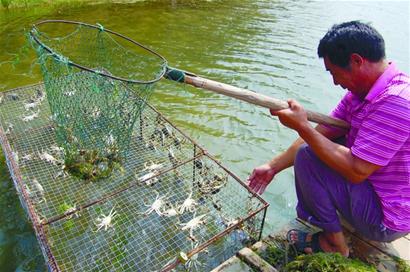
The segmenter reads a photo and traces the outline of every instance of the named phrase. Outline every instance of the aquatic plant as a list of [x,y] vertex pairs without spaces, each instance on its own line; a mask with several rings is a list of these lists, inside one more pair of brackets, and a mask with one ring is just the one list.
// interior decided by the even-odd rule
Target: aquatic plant
[[394,259],[396,263],[396,266],[397,272],[410,272],[410,265],[406,263],[407,262],[402,259],[397,257],[395,258]]
[[269,240],[267,248],[263,252],[259,253],[265,260],[280,271],[289,272],[332,272],[336,271],[345,272],[376,272],[376,270],[373,266],[356,259],[347,258],[338,253],[326,253],[304,254],[298,253],[295,248],[279,237],[275,237],[274,240]]
[[124,171],[120,159],[114,155],[105,157],[100,155],[97,150],[81,150],[75,154],[71,153],[66,153],[65,163],[64,167],[67,172],[74,176],[84,180],[90,181],[94,181],[100,179],[105,178],[111,175],[112,171],[118,169],[122,174]]
[[347,258],[338,253],[317,253],[313,254],[306,254],[300,255],[293,261],[286,265],[283,271],[288,272],[329,272],[376,272],[375,268],[360,261],[359,260]]
[[290,262],[294,260],[298,255],[298,252],[291,247],[284,245],[286,244],[282,241],[274,241],[273,243],[269,243],[266,249],[263,253],[260,254],[262,258],[266,260],[269,263],[280,270],[284,267]]

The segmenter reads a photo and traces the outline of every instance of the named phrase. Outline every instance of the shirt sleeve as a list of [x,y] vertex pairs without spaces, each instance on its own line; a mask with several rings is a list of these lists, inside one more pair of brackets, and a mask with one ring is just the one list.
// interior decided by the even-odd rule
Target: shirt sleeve
[[393,156],[398,152],[409,137],[410,125],[410,118],[409,101],[399,96],[389,95],[374,103],[363,121],[358,131],[357,136],[351,148],[352,154],[362,159],[377,165],[383,166],[387,165]]
[[342,99],[339,103],[333,110],[330,115],[333,117],[344,120],[344,121],[348,121],[347,118],[347,114],[349,106],[351,103],[351,95],[349,91]]
[[[338,104],[332,111],[329,116],[339,119],[343,120],[349,123],[350,123],[349,116],[348,112],[350,107],[351,101],[351,95],[349,91],[342,99]],[[322,125],[324,126],[328,129],[332,131],[345,131],[342,129],[340,129],[333,126],[327,125]]]

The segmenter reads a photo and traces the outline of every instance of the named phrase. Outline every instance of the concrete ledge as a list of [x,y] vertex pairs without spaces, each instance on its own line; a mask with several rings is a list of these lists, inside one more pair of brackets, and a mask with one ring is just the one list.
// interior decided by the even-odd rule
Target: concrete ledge
[[251,249],[258,254],[261,255],[265,253],[268,247],[268,245],[262,241],[259,241],[257,242],[251,246]]
[[211,271],[212,272],[226,272],[230,271],[241,272],[251,272],[255,271],[244,262],[237,257],[235,256],[234,256],[232,257]]
[[253,268],[254,270],[262,272],[278,272],[277,270],[264,260],[258,255],[255,252],[248,248],[242,248],[237,254],[238,257],[243,261]]

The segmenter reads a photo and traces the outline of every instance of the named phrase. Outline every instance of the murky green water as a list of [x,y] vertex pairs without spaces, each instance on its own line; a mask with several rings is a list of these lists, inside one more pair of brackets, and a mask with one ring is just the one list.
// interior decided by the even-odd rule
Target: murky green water
[[[42,19],[67,19],[101,24],[149,46],[167,58],[171,65],[223,82],[282,99],[295,98],[308,109],[327,113],[343,95],[343,91],[333,86],[330,76],[325,72],[321,60],[317,59],[316,50],[318,41],[333,23],[356,19],[371,23],[385,36],[388,59],[394,60],[400,68],[408,73],[410,69],[409,38],[409,1],[302,2],[256,0],[206,1],[150,1],[128,4],[48,7],[6,11],[0,9],[0,91],[40,81],[39,67],[35,63],[35,56],[31,51],[24,56],[25,32],[33,22]],[[267,110],[243,103],[229,98],[170,82],[162,81],[157,84],[155,93],[150,102],[173,122],[217,157],[230,169],[245,180],[253,167],[266,161],[276,152],[282,151],[296,138],[296,134],[280,125],[278,121],[270,117]],[[0,177],[0,271],[24,271],[24,267],[30,267],[29,271],[43,263],[30,226],[26,221],[2,159]],[[273,231],[294,216],[295,199],[292,169],[278,175],[263,197],[271,203],[266,223],[265,233]],[[22,55],[15,64],[16,54]]]

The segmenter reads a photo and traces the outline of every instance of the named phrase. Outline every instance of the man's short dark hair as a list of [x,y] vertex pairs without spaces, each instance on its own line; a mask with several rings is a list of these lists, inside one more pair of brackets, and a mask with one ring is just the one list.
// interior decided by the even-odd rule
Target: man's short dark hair
[[318,57],[323,58],[328,57],[332,64],[336,65],[343,68],[348,68],[351,54],[356,53],[370,61],[377,62],[385,58],[385,46],[383,38],[377,30],[367,24],[362,23],[358,21],[352,21],[339,24],[335,24],[325,35],[320,41],[318,48]]

